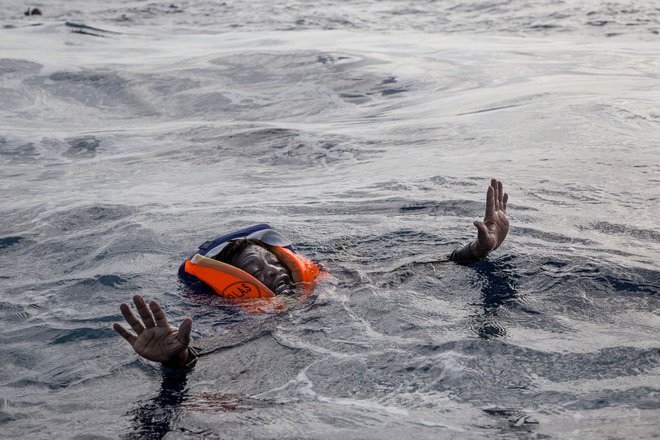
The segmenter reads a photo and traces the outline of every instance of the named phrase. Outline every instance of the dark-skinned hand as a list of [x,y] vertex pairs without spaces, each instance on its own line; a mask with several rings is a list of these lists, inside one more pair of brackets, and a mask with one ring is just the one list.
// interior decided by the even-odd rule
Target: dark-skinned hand
[[121,304],[120,309],[126,321],[136,334],[134,334],[125,329],[121,324],[116,323],[112,326],[123,338],[127,340],[137,354],[151,361],[166,363],[176,366],[184,366],[188,360],[189,353],[187,349],[190,343],[190,335],[192,327],[192,318],[185,318],[178,329],[170,325],[164,312],[157,301],[151,301],[148,306],[140,295],[134,295],[133,301],[142,320],[137,319],[127,304]]
[[477,239],[470,244],[470,248],[476,257],[481,258],[499,247],[506,237],[509,230],[509,222],[506,213],[508,194],[503,192],[503,187],[502,182],[496,179],[492,179],[487,191],[486,206],[485,216],[483,221],[475,221],[474,224],[478,231]]

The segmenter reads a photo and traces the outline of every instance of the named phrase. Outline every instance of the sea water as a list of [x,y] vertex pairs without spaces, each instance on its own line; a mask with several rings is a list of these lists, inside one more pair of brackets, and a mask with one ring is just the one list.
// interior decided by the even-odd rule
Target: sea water
[[[54,1],[31,5],[1,0],[0,13],[0,438],[305,438],[316,439],[655,438],[660,427],[660,229],[660,13],[655,2],[460,1],[233,2]],[[295,241],[298,251],[325,265],[329,273],[311,297],[275,315],[250,316],[218,297],[193,293],[177,280],[177,266],[209,237],[265,221]],[[191,315],[194,343],[206,353],[186,377],[164,377],[159,366],[140,359],[110,326],[123,320],[117,306],[135,294],[160,301],[174,324]],[[510,237],[488,259],[467,267],[442,262],[451,250],[475,237],[472,221],[483,216],[486,188],[492,176],[502,179],[509,196]],[[38,7],[42,15],[24,16],[27,7]]]

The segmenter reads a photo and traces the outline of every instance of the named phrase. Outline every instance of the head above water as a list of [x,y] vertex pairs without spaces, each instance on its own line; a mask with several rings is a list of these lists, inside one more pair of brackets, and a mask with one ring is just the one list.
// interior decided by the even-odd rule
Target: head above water
[[266,299],[285,294],[295,294],[297,298],[304,299],[313,292],[317,279],[321,273],[321,267],[313,261],[294,252],[290,241],[265,224],[260,224],[221,236],[203,243],[197,252],[183,262],[179,270],[180,277],[192,286],[201,286],[198,281],[210,288],[217,294],[239,303],[251,299]]
[[279,261],[276,255],[260,244],[252,240],[240,240],[235,242],[224,256],[223,260],[251,275],[268,287],[274,294],[281,295],[292,294],[294,291],[294,285],[291,274],[285,265]]

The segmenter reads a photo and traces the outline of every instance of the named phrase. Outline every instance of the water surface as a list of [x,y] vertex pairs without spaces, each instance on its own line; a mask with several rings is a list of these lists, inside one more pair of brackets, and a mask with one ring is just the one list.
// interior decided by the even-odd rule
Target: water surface
[[[575,6],[554,2],[430,2],[228,3],[61,2],[41,8],[44,15],[28,17],[4,0],[0,17],[0,204],[1,433],[6,438],[230,437],[235,438],[654,438],[660,414],[660,269],[659,195],[660,149],[659,13],[653,2],[639,2],[635,9],[620,3],[591,1]],[[203,241],[224,231],[266,221],[296,241],[300,252],[328,266],[332,276],[318,286],[315,297],[279,315],[247,316],[216,297],[195,295],[177,281],[177,265]],[[140,360],[110,326],[122,319],[117,306],[136,293],[159,300],[175,322],[192,315],[195,342],[209,352],[186,378],[164,378],[158,366]],[[510,195],[511,236],[488,260],[466,267],[441,262],[450,251],[474,236],[472,221],[483,215],[485,189],[490,177],[501,177]],[[104,31],[68,26],[64,22],[84,23]]]

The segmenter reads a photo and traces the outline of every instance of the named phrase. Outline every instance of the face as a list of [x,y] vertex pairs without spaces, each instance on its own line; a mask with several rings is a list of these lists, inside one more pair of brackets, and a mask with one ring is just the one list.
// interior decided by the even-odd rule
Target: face
[[253,276],[269,288],[276,295],[292,293],[293,287],[293,283],[289,272],[283,264],[279,262],[275,255],[259,245],[250,245],[244,249],[241,253],[234,257],[232,263],[237,267],[243,270]]

